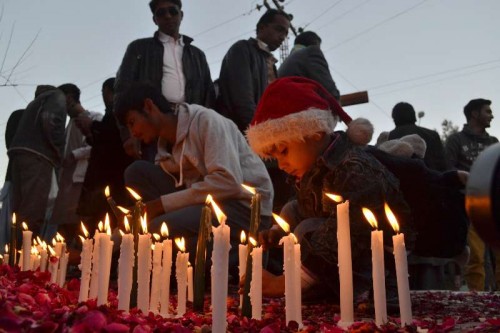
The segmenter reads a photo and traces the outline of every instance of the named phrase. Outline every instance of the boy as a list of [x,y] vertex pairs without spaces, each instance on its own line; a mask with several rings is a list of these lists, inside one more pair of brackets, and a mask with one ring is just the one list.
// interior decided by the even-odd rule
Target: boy
[[[411,248],[413,235],[409,227],[409,210],[399,190],[397,179],[373,157],[355,144],[366,144],[370,140],[373,129],[368,121],[361,119],[352,122],[346,132],[333,132],[339,118],[346,123],[350,123],[351,119],[328,92],[316,82],[305,78],[288,77],[274,81],[264,93],[247,133],[249,144],[260,157],[275,158],[279,167],[295,179],[297,187],[297,199],[288,203],[282,211],[282,216],[290,224],[302,247],[302,287],[305,297],[327,297],[339,301],[339,282],[337,262],[337,225],[335,203],[326,197],[325,193],[337,194],[350,202],[350,222],[354,284],[355,295],[370,290],[372,286],[371,275],[370,226],[363,216],[360,208],[367,207],[376,215],[380,229],[384,230],[384,241],[387,247],[392,244],[391,237],[394,233],[385,217],[383,206],[386,201],[397,216],[401,229],[405,234],[407,247]],[[267,296],[282,296],[284,292],[284,278],[266,272],[263,276],[263,294]],[[260,241],[268,247],[277,243],[279,231],[275,227],[261,234]],[[390,269],[391,261],[388,257],[386,266]],[[388,281],[388,290],[394,290]]]
[[149,230],[158,232],[163,221],[167,222],[171,237],[186,237],[188,251],[194,255],[201,211],[208,194],[211,194],[228,217],[227,223],[231,228],[232,259],[229,265],[235,268],[237,264],[237,246],[241,229],[249,230],[251,196],[240,184],[245,184],[255,187],[262,196],[261,212],[262,216],[261,227],[268,227],[270,223],[273,191],[269,177],[262,161],[252,152],[243,136],[233,122],[211,110],[199,105],[179,104],[172,104],[167,101],[159,89],[144,83],[134,83],[116,98],[115,113],[120,122],[126,125],[134,137],[145,143],[158,142],[158,152],[155,165],[145,161],[137,161],[130,165],[125,172],[125,183],[138,192],[146,203],[146,210],[151,221]]

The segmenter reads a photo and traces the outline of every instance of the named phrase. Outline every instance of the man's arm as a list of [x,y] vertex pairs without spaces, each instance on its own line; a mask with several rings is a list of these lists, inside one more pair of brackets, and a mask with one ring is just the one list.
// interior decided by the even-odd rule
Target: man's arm
[[224,58],[220,76],[220,84],[221,93],[223,97],[231,119],[237,124],[240,130],[245,130],[252,120],[256,107],[254,99],[255,94],[252,75],[249,47],[245,42],[241,41],[231,47]]

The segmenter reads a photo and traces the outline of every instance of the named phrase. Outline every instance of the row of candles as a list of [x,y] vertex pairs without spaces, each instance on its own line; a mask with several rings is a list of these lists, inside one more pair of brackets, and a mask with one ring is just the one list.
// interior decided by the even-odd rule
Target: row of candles
[[[172,260],[172,242],[168,237],[168,227],[163,223],[161,230],[164,240],[160,243],[160,235],[154,234],[155,244],[148,232],[146,216],[141,216],[142,234],[138,235],[137,248],[126,216],[124,220],[125,232],[121,231],[122,237],[119,262],[118,289],[118,309],[129,310],[134,280],[134,263],[137,263],[137,307],[145,313],[149,311],[164,316],[169,316],[169,295]],[[108,216],[103,229],[101,222],[92,240],[88,238],[88,232],[82,223],[82,229],[84,234],[80,268],[82,272],[79,302],[96,297],[98,305],[107,304],[113,243]],[[211,229],[214,237],[211,272],[213,331],[224,331],[226,326],[228,279],[228,261],[230,246],[230,228],[226,223],[226,216],[209,195],[206,200],[214,210],[220,225]],[[349,202],[336,195],[325,194],[337,203],[338,267],[339,265],[341,325],[348,326],[354,321],[351,247],[349,221]],[[300,245],[286,222],[274,213],[274,218],[286,234],[279,243],[283,245],[284,259],[286,322],[295,321],[300,325],[302,321],[301,308],[301,274]],[[387,322],[383,238],[382,231],[377,230],[377,223],[374,213],[363,207],[363,214],[374,229],[371,236],[375,319],[377,326]],[[252,318],[261,319],[262,307],[262,249],[253,238],[249,237],[248,247],[242,244],[239,248],[240,269],[240,277],[251,272],[246,279],[251,281],[249,291]],[[404,235],[399,232],[399,227],[395,216],[386,203],[385,208],[386,216],[397,234],[393,236],[393,241],[402,325],[411,324],[412,318]],[[175,243],[179,249],[176,259],[176,275],[178,287],[177,315],[182,316],[186,309],[186,294],[188,300],[193,301],[193,271],[188,262],[189,255],[186,251],[184,239],[176,239]],[[52,281],[64,285],[67,262],[67,255],[63,238],[58,234],[54,249],[48,247],[53,257],[49,261],[49,270],[53,275]],[[22,269],[26,270],[37,268],[23,263],[34,262],[26,253],[30,254],[31,232],[25,228],[23,234]],[[44,269],[44,247],[40,241],[41,254],[40,269]],[[129,189],[136,200],[136,206],[142,206],[141,199],[133,190]],[[251,267],[247,267],[246,258],[251,259]],[[254,200],[256,195],[255,189],[245,187],[254,194]]]

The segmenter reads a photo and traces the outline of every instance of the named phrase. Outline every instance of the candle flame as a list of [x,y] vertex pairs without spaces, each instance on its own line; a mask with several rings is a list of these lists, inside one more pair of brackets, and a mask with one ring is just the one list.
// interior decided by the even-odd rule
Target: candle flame
[[109,185],[107,186],[106,187],[104,191],[106,198],[110,197],[110,190]]
[[252,246],[256,247],[254,246],[257,246],[257,242],[253,237],[249,236],[249,242]]
[[55,250],[50,246],[48,246],[49,251],[51,256],[55,256],[56,254]]
[[342,196],[334,194],[326,193],[326,196],[333,201],[337,203],[340,203],[344,201],[344,198]]
[[86,239],[87,238],[89,237],[89,233],[83,222],[81,220],[81,228],[83,233]]
[[290,231],[290,227],[288,223],[278,215],[274,213],[272,214],[275,220],[283,230],[287,233],[291,232]]
[[153,244],[151,244],[151,250],[155,251],[154,250],[155,245]]
[[117,208],[125,214],[129,214],[130,212],[130,210],[125,208],[121,206],[117,206]]
[[85,241],[85,238],[81,235],[79,235],[80,241],[81,239],[82,245]]
[[99,232],[103,232],[103,227],[104,227],[102,222],[101,220],[98,224],[98,228]]
[[55,238],[53,238],[52,241],[52,245],[55,246],[57,242]]
[[109,236],[111,236],[111,227],[110,229],[108,225],[108,228],[106,230],[106,234]]
[[131,229],[130,230],[130,225],[127,217],[125,215],[124,219],[124,223],[125,231],[128,233],[130,233]]
[[254,195],[256,194],[256,189],[253,187],[243,184],[242,183],[242,187],[249,192]]
[[119,232],[122,238],[125,234],[121,229],[120,229]]
[[205,201],[205,204],[208,205],[210,204],[212,200],[212,196],[209,194],[208,194]]
[[44,240],[41,245],[42,247],[42,249],[47,250],[48,245],[47,244]]
[[28,227],[26,223],[24,222],[22,222],[22,226],[23,230],[27,231],[28,229]]
[[13,213],[12,218],[12,225],[15,226],[16,225],[17,217],[16,219],[16,215],[17,214]]
[[0,259],[3,259],[3,255],[0,254]]
[[146,217],[146,213],[143,217],[139,217],[141,218],[141,225],[143,233],[143,234],[147,234],[148,232]]
[[181,252],[185,252],[186,248],[185,250],[185,241],[184,237],[180,238],[175,238],[175,243],[178,248]]
[[161,226],[161,235],[166,238],[169,236],[169,231],[166,223],[164,221]]
[[131,188],[130,187],[126,187],[126,188],[136,201],[142,200],[142,197],[138,194]]
[[242,230],[240,236],[241,243],[244,244],[246,241],[246,234],[244,230]]
[[211,198],[210,202],[213,208],[217,218],[220,224],[225,224],[226,216],[219,207],[216,203],[211,196],[210,200]]
[[36,239],[33,239],[33,244],[36,246],[38,244]]
[[106,212],[105,219],[104,227],[105,231],[111,230],[110,229],[110,220],[108,212],[107,214]]
[[160,241],[161,237],[159,234],[155,233],[153,233],[153,237],[156,241]]
[[392,227],[396,233],[399,233],[399,225],[397,221],[396,217],[386,202],[384,205],[384,207],[385,213],[388,220]]
[[42,241],[38,235],[36,238],[36,239],[39,244],[42,244]]
[[8,253],[9,251],[9,246],[10,245],[6,244],[4,250],[5,248],[5,253]]
[[64,238],[59,232],[57,232],[56,237],[57,241],[64,242],[65,239]]
[[363,207],[362,210],[364,216],[371,226],[376,229],[378,228],[378,224],[375,216],[371,210],[367,208]]

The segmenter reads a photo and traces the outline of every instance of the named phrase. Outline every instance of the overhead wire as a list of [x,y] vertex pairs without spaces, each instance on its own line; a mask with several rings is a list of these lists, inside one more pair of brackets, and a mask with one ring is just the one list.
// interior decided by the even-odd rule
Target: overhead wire
[[331,24],[346,16],[355,10],[359,8],[367,3],[371,1],[372,0],[365,0],[365,1],[361,3],[339,15],[331,19],[325,24],[314,30],[318,31]]
[[311,20],[309,20],[311,21],[303,26],[304,31],[310,24],[314,22],[318,19],[326,14],[331,10],[334,8],[344,0],[339,0],[335,2],[334,1],[333,5],[332,5],[323,11],[322,11],[320,15],[317,16]]

